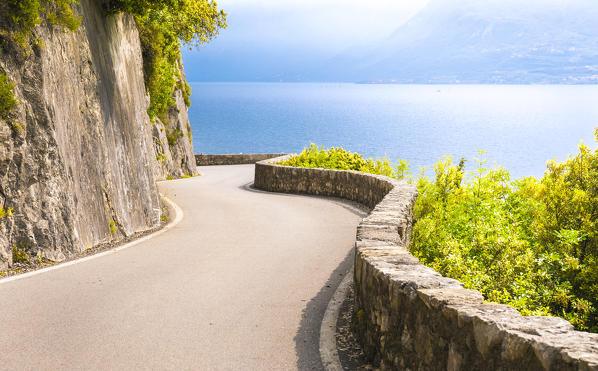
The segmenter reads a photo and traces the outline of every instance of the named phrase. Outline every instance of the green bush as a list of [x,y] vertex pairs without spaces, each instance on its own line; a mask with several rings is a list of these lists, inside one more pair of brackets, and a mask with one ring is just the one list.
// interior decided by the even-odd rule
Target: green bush
[[579,154],[561,163],[554,161],[550,162],[544,176],[539,179],[530,177],[511,181],[507,171],[499,167],[488,169],[483,166],[485,161],[479,160],[474,171],[465,174],[462,167],[453,164],[449,156],[434,166],[435,181],[421,175],[417,183],[419,195],[414,208],[414,224],[410,251],[424,263],[446,276],[460,280],[466,287],[480,290],[487,300],[512,305],[525,315],[555,315],[569,320],[577,329],[598,332],[598,247],[596,238],[598,210],[598,153],[581,144]]
[[333,147],[329,149],[311,143],[309,147],[305,148],[300,154],[292,156],[287,160],[279,163],[283,165],[299,167],[316,168],[322,168],[359,171],[391,177],[398,179],[404,179],[409,173],[409,166],[407,161],[399,160],[399,165],[393,166],[389,159],[385,158],[373,160],[372,158],[364,159],[361,154],[349,152],[340,147]]
[[[444,157],[434,165],[434,178],[430,179],[423,172],[417,179],[418,196],[414,208],[414,222],[410,250],[422,262],[445,276],[460,280],[466,287],[479,290],[488,301],[512,305],[524,315],[553,315],[567,319],[579,330],[598,332],[598,150],[593,151],[581,143],[578,154],[563,162],[549,161],[545,175],[539,179],[531,177],[511,180],[508,171],[500,167],[486,168],[486,160],[475,159],[476,165],[473,171],[465,171],[465,160],[454,163],[451,157]],[[280,164],[289,166],[326,168],[361,171],[401,178],[407,176],[409,166],[405,160],[394,166],[386,159],[374,161],[338,148],[325,149],[312,144],[301,153]]]
[[9,81],[5,73],[0,73],[0,118],[8,122],[10,114],[17,105],[18,103],[13,93],[15,85]]

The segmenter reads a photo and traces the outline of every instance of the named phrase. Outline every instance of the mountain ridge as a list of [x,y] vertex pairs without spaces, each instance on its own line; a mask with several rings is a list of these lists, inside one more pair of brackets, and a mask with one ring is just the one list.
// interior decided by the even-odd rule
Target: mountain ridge
[[522,4],[514,1],[431,0],[422,10],[387,36],[367,45],[355,45],[342,52],[327,55],[319,51],[304,49],[281,50],[266,38],[247,46],[220,44],[219,48],[207,48],[197,55],[188,55],[188,74],[191,81],[271,81],[306,82],[382,82],[413,83],[563,83],[570,84],[598,82],[598,23],[593,21],[598,18],[598,6],[590,0],[530,0]]

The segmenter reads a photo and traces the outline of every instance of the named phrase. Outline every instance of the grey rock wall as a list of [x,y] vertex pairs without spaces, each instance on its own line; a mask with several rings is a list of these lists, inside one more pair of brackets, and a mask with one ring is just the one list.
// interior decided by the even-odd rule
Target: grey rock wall
[[221,165],[251,164],[267,159],[279,157],[286,154],[195,154],[196,161],[198,166]]
[[355,291],[354,329],[366,355],[384,370],[598,370],[598,334],[574,331],[571,324],[561,318],[547,317],[523,317],[511,306],[485,303],[479,291],[464,289],[460,282],[442,276],[433,270],[420,264],[408,251],[412,219],[412,210],[417,194],[413,186],[388,178],[361,173],[321,169],[301,169],[271,164],[284,158],[279,158],[256,163],[254,184],[258,188],[271,191],[335,196],[357,201],[373,209],[357,228],[354,277]]
[[[0,220],[0,268],[8,267],[12,259],[12,246],[18,246],[33,255],[40,254],[50,259],[61,260],[73,253],[100,243],[112,241],[159,225],[161,210],[155,179],[160,177],[152,133],[153,128],[147,113],[149,99],[145,92],[139,39],[134,20],[129,16],[104,17],[98,0],[81,0],[76,10],[82,19],[81,27],[76,32],[65,32],[56,27],[37,26],[33,35],[43,43],[42,47],[34,46],[30,55],[12,49],[0,51],[0,69],[16,84],[15,93],[20,102],[13,119],[8,122],[0,120],[0,204],[14,208],[15,216]],[[186,120],[186,109],[176,117],[177,124]]]

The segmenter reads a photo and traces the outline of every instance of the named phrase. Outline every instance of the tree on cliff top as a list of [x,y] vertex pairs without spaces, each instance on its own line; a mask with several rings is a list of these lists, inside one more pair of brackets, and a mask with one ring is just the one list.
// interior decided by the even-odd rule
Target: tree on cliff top
[[226,28],[226,13],[218,8],[217,3],[212,0],[109,0],[104,7],[108,14],[115,14],[121,12],[129,13],[138,17],[151,18],[148,20],[169,29],[167,31],[186,43],[197,46],[203,43],[208,42],[218,34],[219,28]]

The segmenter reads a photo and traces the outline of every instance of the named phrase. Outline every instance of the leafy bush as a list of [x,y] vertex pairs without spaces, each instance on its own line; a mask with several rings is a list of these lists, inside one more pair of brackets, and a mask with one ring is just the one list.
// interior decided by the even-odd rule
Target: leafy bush
[[352,170],[359,171],[401,179],[405,177],[409,172],[409,166],[406,161],[400,160],[398,165],[393,166],[388,158],[385,158],[373,160],[372,158],[364,159],[361,154],[349,152],[340,147],[334,147],[327,149],[312,143],[298,155],[292,156],[287,160],[279,163],[283,165],[299,167],[336,169],[343,170]]
[[414,210],[415,221],[410,249],[422,262],[446,276],[460,280],[466,287],[480,290],[487,300],[511,305],[525,315],[555,315],[569,320],[577,329],[598,332],[598,251],[596,222],[598,215],[598,153],[581,144],[579,154],[561,163],[551,161],[542,179],[527,178],[511,181],[507,171],[499,167],[486,169],[483,160],[477,160],[478,164],[474,171],[465,174],[461,166],[453,164],[450,157],[445,158],[434,166],[435,181],[421,175],[417,183],[419,195]]
[[[466,287],[479,290],[488,301],[512,305],[524,315],[554,315],[567,319],[579,330],[598,332],[598,150],[593,151],[581,143],[578,154],[562,162],[550,161],[543,177],[539,179],[531,177],[511,180],[508,171],[500,167],[486,168],[486,160],[475,159],[476,165],[473,171],[466,172],[464,159],[455,164],[449,155],[434,165],[434,178],[430,179],[423,172],[417,179],[418,196],[414,208],[414,223],[410,250],[420,261],[446,276],[460,280]],[[387,159],[374,161],[338,148],[325,149],[312,144],[301,153],[280,164],[289,166],[329,168],[361,171],[401,178],[405,177],[409,168],[406,160],[393,167]]]
[[13,93],[15,85],[9,81],[5,73],[0,73],[0,119],[7,121],[9,120],[9,116],[12,111],[17,105],[18,103]]

